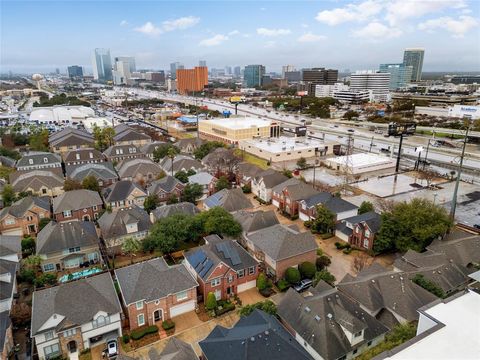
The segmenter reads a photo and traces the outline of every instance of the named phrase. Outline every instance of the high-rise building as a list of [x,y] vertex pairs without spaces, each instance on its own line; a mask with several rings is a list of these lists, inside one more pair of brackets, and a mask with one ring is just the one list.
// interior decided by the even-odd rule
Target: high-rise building
[[398,89],[405,88],[408,83],[410,83],[412,77],[413,67],[411,66],[406,66],[402,63],[398,64],[380,64],[379,69],[381,73],[390,73],[390,84],[389,86],[390,90],[394,90]]
[[247,87],[257,87],[262,86],[262,79],[265,74],[265,66],[261,65],[246,65],[244,71],[244,81]]
[[71,65],[73,66],[68,66],[67,70],[69,78],[74,79],[81,79],[83,76],[83,70],[81,66],[75,65]]
[[226,66],[225,69],[225,75],[232,75],[232,67],[230,66]]
[[107,82],[113,80],[112,75],[112,65],[111,60],[110,53],[109,49],[96,48],[94,51],[92,60],[94,80],[101,82]]
[[296,70],[294,65],[284,65],[286,66],[282,66],[282,78],[285,78],[285,73],[290,72],[292,72]]
[[310,69],[303,69],[302,74],[302,81],[305,83],[308,94],[315,95],[315,85],[332,85],[336,83],[338,78],[338,70],[321,68],[312,68]]
[[423,65],[424,55],[425,50],[422,48],[407,48],[404,52],[403,64],[406,66],[412,66],[413,70],[412,71],[412,81],[419,82],[421,79]]
[[206,60],[199,60],[199,67],[206,67],[207,65],[207,64]]
[[242,74],[242,68],[239,66],[235,66],[233,69],[233,75],[237,77],[240,77]]
[[153,72],[147,72],[146,77],[146,79],[155,83],[160,83],[164,84],[165,82],[165,74],[163,70],[159,71]]
[[196,67],[192,69],[177,69],[176,73],[177,83],[177,92],[181,94],[185,94],[191,92],[198,92],[203,91],[204,87],[208,85],[208,67]]
[[291,71],[289,72],[285,72],[284,77],[288,82],[289,83],[300,82],[302,78],[302,74],[301,71]]
[[114,57],[114,61],[113,80],[115,85],[127,84],[131,77],[133,77],[132,75],[136,70],[135,61],[134,57],[120,56],[122,57]]
[[58,68],[56,68],[55,72],[58,76],[60,73],[60,69]]
[[381,73],[374,70],[366,70],[364,71],[358,71],[350,75],[350,90],[356,91],[365,90],[372,90],[372,101],[383,102],[389,100],[389,95],[390,73]]
[[175,62],[170,64],[170,75],[172,79],[176,79],[176,70],[180,69],[184,69],[184,65],[179,62]]

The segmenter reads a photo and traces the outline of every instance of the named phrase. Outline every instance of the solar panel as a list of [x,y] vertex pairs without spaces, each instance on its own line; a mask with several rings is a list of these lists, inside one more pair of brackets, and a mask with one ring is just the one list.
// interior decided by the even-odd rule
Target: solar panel
[[241,261],[237,251],[235,248],[233,248],[232,244],[228,242],[224,242],[222,243],[216,244],[217,251],[222,252],[224,256],[226,259],[230,259],[232,263],[233,266],[241,264]]
[[202,277],[209,272],[208,271],[212,268],[213,264],[213,262],[209,259],[208,259],[205,264],[203,268],[200,270],[199,275],[201,277]]
[[197,267],[197,265],[201,263],[205,260],[206,256],[204,252],[202,251],[198,251],[188,256],[188,260],[191,265],[195,268]]

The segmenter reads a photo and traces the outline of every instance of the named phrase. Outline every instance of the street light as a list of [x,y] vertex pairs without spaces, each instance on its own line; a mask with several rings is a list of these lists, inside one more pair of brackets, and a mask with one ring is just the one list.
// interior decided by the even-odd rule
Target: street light
[[313,186],[315,190],[316,188],[316,167],[319,163],[319,160],[316,158],[314,162],[313,171],[314,169],[313,174]]

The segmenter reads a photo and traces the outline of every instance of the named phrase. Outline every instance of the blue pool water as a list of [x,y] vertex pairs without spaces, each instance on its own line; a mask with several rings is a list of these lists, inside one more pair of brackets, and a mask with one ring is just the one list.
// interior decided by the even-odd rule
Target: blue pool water
[[[102,271],[101,269],[97,268],[92,268],[88,269],[72,273],[73,274],[67,275],[63,275],[59,280],[59,282],[63,283],[69,281],[78,279],[87,276],[95,274]],[[72,277],[70,275],[74,276]]]

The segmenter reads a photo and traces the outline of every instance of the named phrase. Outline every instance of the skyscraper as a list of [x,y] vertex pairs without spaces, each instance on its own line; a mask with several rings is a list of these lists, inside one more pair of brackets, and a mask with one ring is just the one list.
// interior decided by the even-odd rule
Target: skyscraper
[[176,79],[176,70],[180,69],[184,69],[184,65],[179,62],[175,62],[170,64],[170,69],[171,79]]
[[293,65],[284,65],[286,66],[282,66],[282,78],[285,78],[285,73],[290,72],[296,71],[295,70],[295,66]]
[[112,65],[111,60],[110,53],[109,49],[96,48],[94,51],[92,60],[93,70],[94,79],[100,82],[105,82],[113,80],[112,75]]
[[241,67],[239,66],[235,66],[233,72],[235,77],[240,77],[241,75]]
[[75,65],[71,65],[73,66],[68,66],[68,68],[67,69],[69,78],[75,79],[79,79],[83,77],[83,70],[81,66]]
[[230,66],[225,66],[225,75],[232,75],[232,67]]
[[120,57],[115,57],[114,61],[113,80],[115,85],[127,84],[129,79],[131,78],[131,74],[136,71],[135,58],[133,57],[122,56]]
[[381,101],[379,102],[387,101],[389,97],[389,92],[390,74],[377,72],[373,70],[368,70],[364,71],[358,71],[350,75],[350,89],[354,91],[367,90],[372,90],[372,100],[375,101]]
[[407,48],[404,52],[403,64],[406,66],[412,66],[412,80],[417,82],[421,80],[422,70],[423,66],[424,54],[425,50],[422,48]]
[[302,74],[302,80],[307,86],[308,94],[315,95],[315,89],[316,85],[332,85],[336,83],[338,78],[338,70],[321,68],[314,68],[310,69],[303,69]]
[[262,85],[262,79],[265,74],[265,66],[261,65],[246,65],[244,71],[244,81],[247,87],[258,87]]
[[177,92],[180,94],[185,94],[191,92],[198,92],[203,91],[204,87],[208,85],[208,67],[196,67],[193,69],[177,69],[176,73],[177,81]]
[[199,60],[199,67],[206,67],[207,65],[207,64],[206,60]]
[[381,73],[390,73],[390,82],[389,86],[390,90],[394,90],[406,87],[407,84],[410,83],[412,77],[413,67],[411,66],[406,66],[402,63],[398,64],[380,64],[379,69]]

